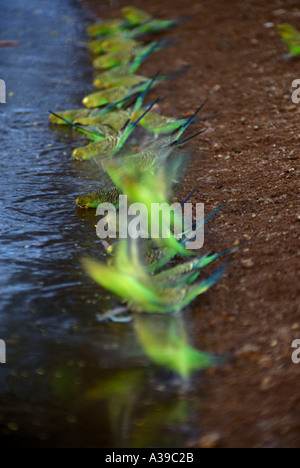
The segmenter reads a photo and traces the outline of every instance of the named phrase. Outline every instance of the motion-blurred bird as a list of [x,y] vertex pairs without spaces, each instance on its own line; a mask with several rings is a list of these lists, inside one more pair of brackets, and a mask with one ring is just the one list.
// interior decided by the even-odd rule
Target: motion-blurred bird
[[200,351],[191,347],[181,315],[177,314],[173,316],[155,317],[143,314],[135,315],[134,322],[134,328],[140,343],[147,356],[156,364],[172,371],[179,375],[183,380],[188,381],[192,374],[196,371],[206,369],[219,364],[219,359],[215,356]]
[[[103,287],[118,295],[122,300],[127,302],[129,309],[135,312],[158,313],[164,314],[178,312],[187,307],[194,299],[208,290],[222,277],[225,267],[220,268],[209,278],[198,283],[192,284],[183,284],[177,288],[166,282],[164,287],[157,287],[157,283],[153,279],[147,272],[138,258],[132,258],[129,253],[128,242],[119,243],[120,258],[112,269],[104,264],[94,260],[84,259],[83,264],[90,277]],[[133,251],[138,253],[138,248]],[[127,249],[128,253],[123,250]]]
[[68,111],[57,111],[57,113],[51,113],[49,118],[51,122],[60,125],[69,125],[73,126],[75,124],[85,126],[101,126],[108,127],[115,132],[120,131],[131,118],[131,114],[129,110],[123,110],[121,109],[116,112],[109,112],[106,114],[102,115],[102,112],[95,109],[85,109],[72,110]]
[[288,24],[283,24],[278,27],[280,35],[289,48],[289,55],[293,57],[293,56],[297,56],[300,55],[300,32],[292,26]]
[[[176,257],[177,253],[169,249],[165,246],[158,246],[156,241],[153,239],[141,239],[139,246],[140,257],[142,261],[147,267],[149,273],[153,274],[161,270],[168,262]],[[114,257],[118,250],[118,242],[116,242],[111,245],[107,247],[107,252],[110,256]],[[218,213],[223,207],[222,205],[204,219],[201,223],[201,225],[206,223]],[[188,240],[186,236],[187,233],[183,233],[183,237],[179,242],[185,247]],[[226,251],[222,252],[216,256],[220,256],[226,253]],[[227,251],[231,251],[234,249],[230,249]],[[200,228],[200,225],[196,227]]]
[[176,231],[180,234],[182,230],[182,214],[178,215],[174,212],[169,212],[169,221],[161,217],[153,212],[153,206],[170,206],[170,202],[173,197],[173,186],[178,177],[178,161],[174,158],[166,164],[159,166],[153,170],[153,168],[140,168],[135,161],[128,160],[124,163],[123,158],[112,158],[106,162],[105,168],[114,183],[123,193],[127,195],[129,202],[142,204],[147,210],[147,216],[144,220],[145,225],[148,225],[147,232],[156,233],[155,237],[159,245],[168,248],[181,255],[191,255],[191,251],[187,251],[183,245],[178,241],[173,231],[175,227],[180,226]]
[[[126,155],[117,160],[113,159],[109,161],[103,161],[103,167],[107,170],[115,185],[119,185],[120,181],[119,177],[121,176],[124,167],[128,167],[132,172],[139,171],[141,177],[143,172],[152,171],[162,165],[168,158],[174,150],[206,130],[202,130],[191,137],[182,136],[189,126],[198,121],[194,119],[202,109],[205,103],[204,102],[197,110],[192,117],[182,123],[179,130],[171,135],[162,137],[155,141],[139,152],[131,155]],[[140,119],[140,124],[145,116],[141,116]]]

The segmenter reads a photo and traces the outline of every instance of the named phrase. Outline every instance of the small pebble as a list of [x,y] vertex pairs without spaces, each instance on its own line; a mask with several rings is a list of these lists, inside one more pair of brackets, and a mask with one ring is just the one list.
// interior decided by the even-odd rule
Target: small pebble
[[271,377],[268,377],[264,378],[261,384],[261,391],[265,392],[266,391],[270,390],[272,386],[272,381]]
[[246,360],[250,360],[259,356],[260,352],[260,348],[258,346],[251,344],[245,344],[241,349],[236,352],[236,357],[239,359]]
[[253,260],[251,259],[245,259],[247,260],[243,260],[242,263],[245,268],[252,268],[255,264]]

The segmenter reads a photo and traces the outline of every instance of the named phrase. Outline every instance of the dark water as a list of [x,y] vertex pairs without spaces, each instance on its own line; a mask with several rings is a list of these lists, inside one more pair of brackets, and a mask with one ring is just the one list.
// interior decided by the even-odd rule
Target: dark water
[[0,336],[7,343],[7,364],[0,367],[0,444],[7,446],[109,447],[174,446],[183,444],[188,435],[188,421],[191,405],[158,369],[153,368],[140,350],[131,324],[104,324],[97,321],[98,314],[114,306],[113,301],[82,273],[80,258],[85,255],[102,256],[103,249],[96,236],[94,225],[97,221],[94,214],[78,212],[74,204],[75,197],[99,185],[102,177],[93,163],[82,164],[71,159],[70,155],[79,140],[67,129],[51,129],[48,124],[48,109],[79,107],[84,94],[91,91],[92,70],[85,46],[85,13],[74,0],[16,0],[1,3],[0,40],[8,39],[20,41],[19,48],[0,48],[0,76],[7,84],[7,105],[0,105],[1,150],[0,169],[1,192],[0,209]]

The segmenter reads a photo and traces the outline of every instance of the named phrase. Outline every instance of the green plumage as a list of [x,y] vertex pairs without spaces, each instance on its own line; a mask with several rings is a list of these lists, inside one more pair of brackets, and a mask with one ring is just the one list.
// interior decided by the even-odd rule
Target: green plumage
[[113,154],[118,150],[119,145],[121,141],[121,134],[120,133],[114,136],[110,136],[97,142],[92,143],[84,147],[78,148],[73,151],[73,157],[78,160],[88,160],[94,157],[98,156],[99,158],[108,157]]
[[177,316],[159,317],[136,315],[134,322],[135,330],[140,343],[148,357],[156,364],[172,371],[181,376],[184,380],[188,380],[195,371],[208,368],[217,364],[217,358],[209,354],[204,353],[192,348],[189,344],[188,339],[183,320],[180,314],[175,315]]
[[141,25],[148,22],[153,20],[153,17],[149,14],[140,9],[133,7],[127,6],[129,7],[125,7],[121,10],[124,17],[131,25]]
[[[141,120],[140,125],[144,127],[148,131],[157,135],[162,135],[172,133],[183,126],[187,121],[187,119],[176,119],[157,114],[157,113],[152,112],[148,114]],[[137,118],[141,111],[135,114]]]
[[84,260],[84,266],[91,277],[98,283],[120,297],[127,302],[130,309],[135,312],[159,313],[166,314],[180,311],[186,307],[199,295],[207,291],[223,274],[223,269],[218,271],[211,277],[207,280],[197,283],[184,285],[184,281],[180,288],[175,288],[172,282],[166,281],[164,285],[159,286],[153,277],[149,275],[137,256],[139,251],[136,244],[132,250],[127,240],[119,243],[116,258],[112,267],[93,260]]
[[118,33],[118,32],[126,30],[129,24],[125,22],[124,19],[112,19],[114,20],[109,20],[97,23],[94,24],[89,27],[88,28],[88,33],[90,37],[104,36]]
[[[71,110],[62,111],[58,111],[57,114],[67,120],[69,120],[75,123],[79,122],[79,119],[88,117],[92,114],[93,110],[92,110],[84,108],[83,109]],[[68,125],[68,122],[65,121],[53,114],[50,114],[49,119],[52,123],[60,125]]]
[[155,33],[171,27],[181,22],[186,20],[186,18],[174,20],[159,20],[145,12],[141,10],[134,7],[126,7],[122,9],[122,13],[126,21],[133,26],[141,25],[139,31],[147,33]]
[[97,208],[101,204],[106,203],[110,203],[114,205],[118,204],[121,193],[117,187],[107,190],[100,188],[96,192],[80,196],[76,200],[76,205],[80,208],[86,209],[91,208]]
[[104,71],[95,78],[94,83],[99,89],[104,88],[108,86],[110,82],[114,81],[122,77],[128,76],[135,73],[142,64],[152,53],[156,48],[156,42],[152,47],[143,49],[143,53],[138,55],[133,58],[131,62],[124,65],[120,65],[110,69]]
[[120,110],[116,112],[110,112],[104,115],[98,115],[95,111],[88,117],[78,119],[74,122],[83,125],[103,125],[109,127],[116,132],[119,132],[131,118],[131,114],[130,111]]
[[[108,82],[103,86],[101,83],[99,87],[101,89],[127,87],[132,87],[146,83],[149,79],[143,76],[137,75],[128,75],[123,77],[119,77],[114,80]],[[98,81],[96,79],[94,83],[97,86]]]
[[96,40],[89,43],[89,47],[90,51],[97,55],[117,52],[130,49],[135,49],[141,47],[141,43],[133,39],[126,38],[123,34],[116,34],[107,38],[101,39]]
[[[123,101],[123,105],[131,98],[136,98],[134,97],[143,91],[148,87],[152,88],[156,87],[160,83],[170,78],[171,75],[157,77],[154,81],[148,78],[144,78],[144,77],[136,79],[136,77],[129,77],[128,82],[128,86],[113,87],[109,89],[102,90],[91,94],[87,96],[83,99],[83,104],[89,108],[94,108],[108,105],[117,103]],[[143,110],[138,114],[138,118],[143,114]],[[126,84],[126,80],[124,78],[124,84]],[[134,85],[134,81],[138,82]]]
[[104,55],[97,57],[93,62],[94,68],[99,69],[106,70],[117,67],[126,65],[130,65],[134,62],[137,70],[140,62],[144,60],[151,54],[155,51],[161,49],[163,44],[168,41],[158,41],[160,42],[155,42],[145,47],[131,48],[125,50],[121,50],[114,52],[108,53]]
[[124,65],[129,65],[136,56],[142,52],[142,48],[131,48],[126,50],[121,50],[105,54],[98,57],[93,61],[93,65],[95,69],[100,69],[105,70],[113,68]]

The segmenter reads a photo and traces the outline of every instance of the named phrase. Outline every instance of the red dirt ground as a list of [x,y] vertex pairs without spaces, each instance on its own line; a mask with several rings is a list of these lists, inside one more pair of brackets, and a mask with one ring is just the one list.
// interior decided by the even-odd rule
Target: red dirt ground
[[217,115],[208,123],[209,131],[194,143],[196,154],[187,172],[183,196],[198,185],[200,191],[195,201],[206,202],[206,214],[225,201],[228,205],[215,218],[207,235],[206,247],[218,251],[240,241],[240,247],[234,255],[228,273],[218,286],[197,302],[189,318],[193,323],[195,344],[199,348],[221,354],[233,353],[234,360],[224,368],[207,372],[194,381],[204,399],[198,402],[199,424],[203,437],[190,441],[191,446],[218,447],[300,447],[300,367],[291,362],[293,340],[300,339],[299,260],[300,209],[299,198],[299,136],[300,106],[291,102],[291,83],[300,76],[300,60],[285,61],[283,57],[287,52],[276,31],[277,24],[288,22],[300,29],[300,8],[298,2],[289,0],[198,1],[165,0],[146,2],[139,0],[121,0],[113,11],[107,2],[88,2],[103,18],[116,17],[120,8],[128,4],[143,8],[160,18],[175,18],[198,12],[198,17],[180,25],[167,35],[181,35],[177,46],[155,55],[143,67],[142,72],[150,76],[160,69],[164,73],[190,63],[193,68],[187,75],[159,87],[159,95],[167,97],[161,105],[163,114],[181,116],[197,108],[206,97],[210,96],[205,113]]

